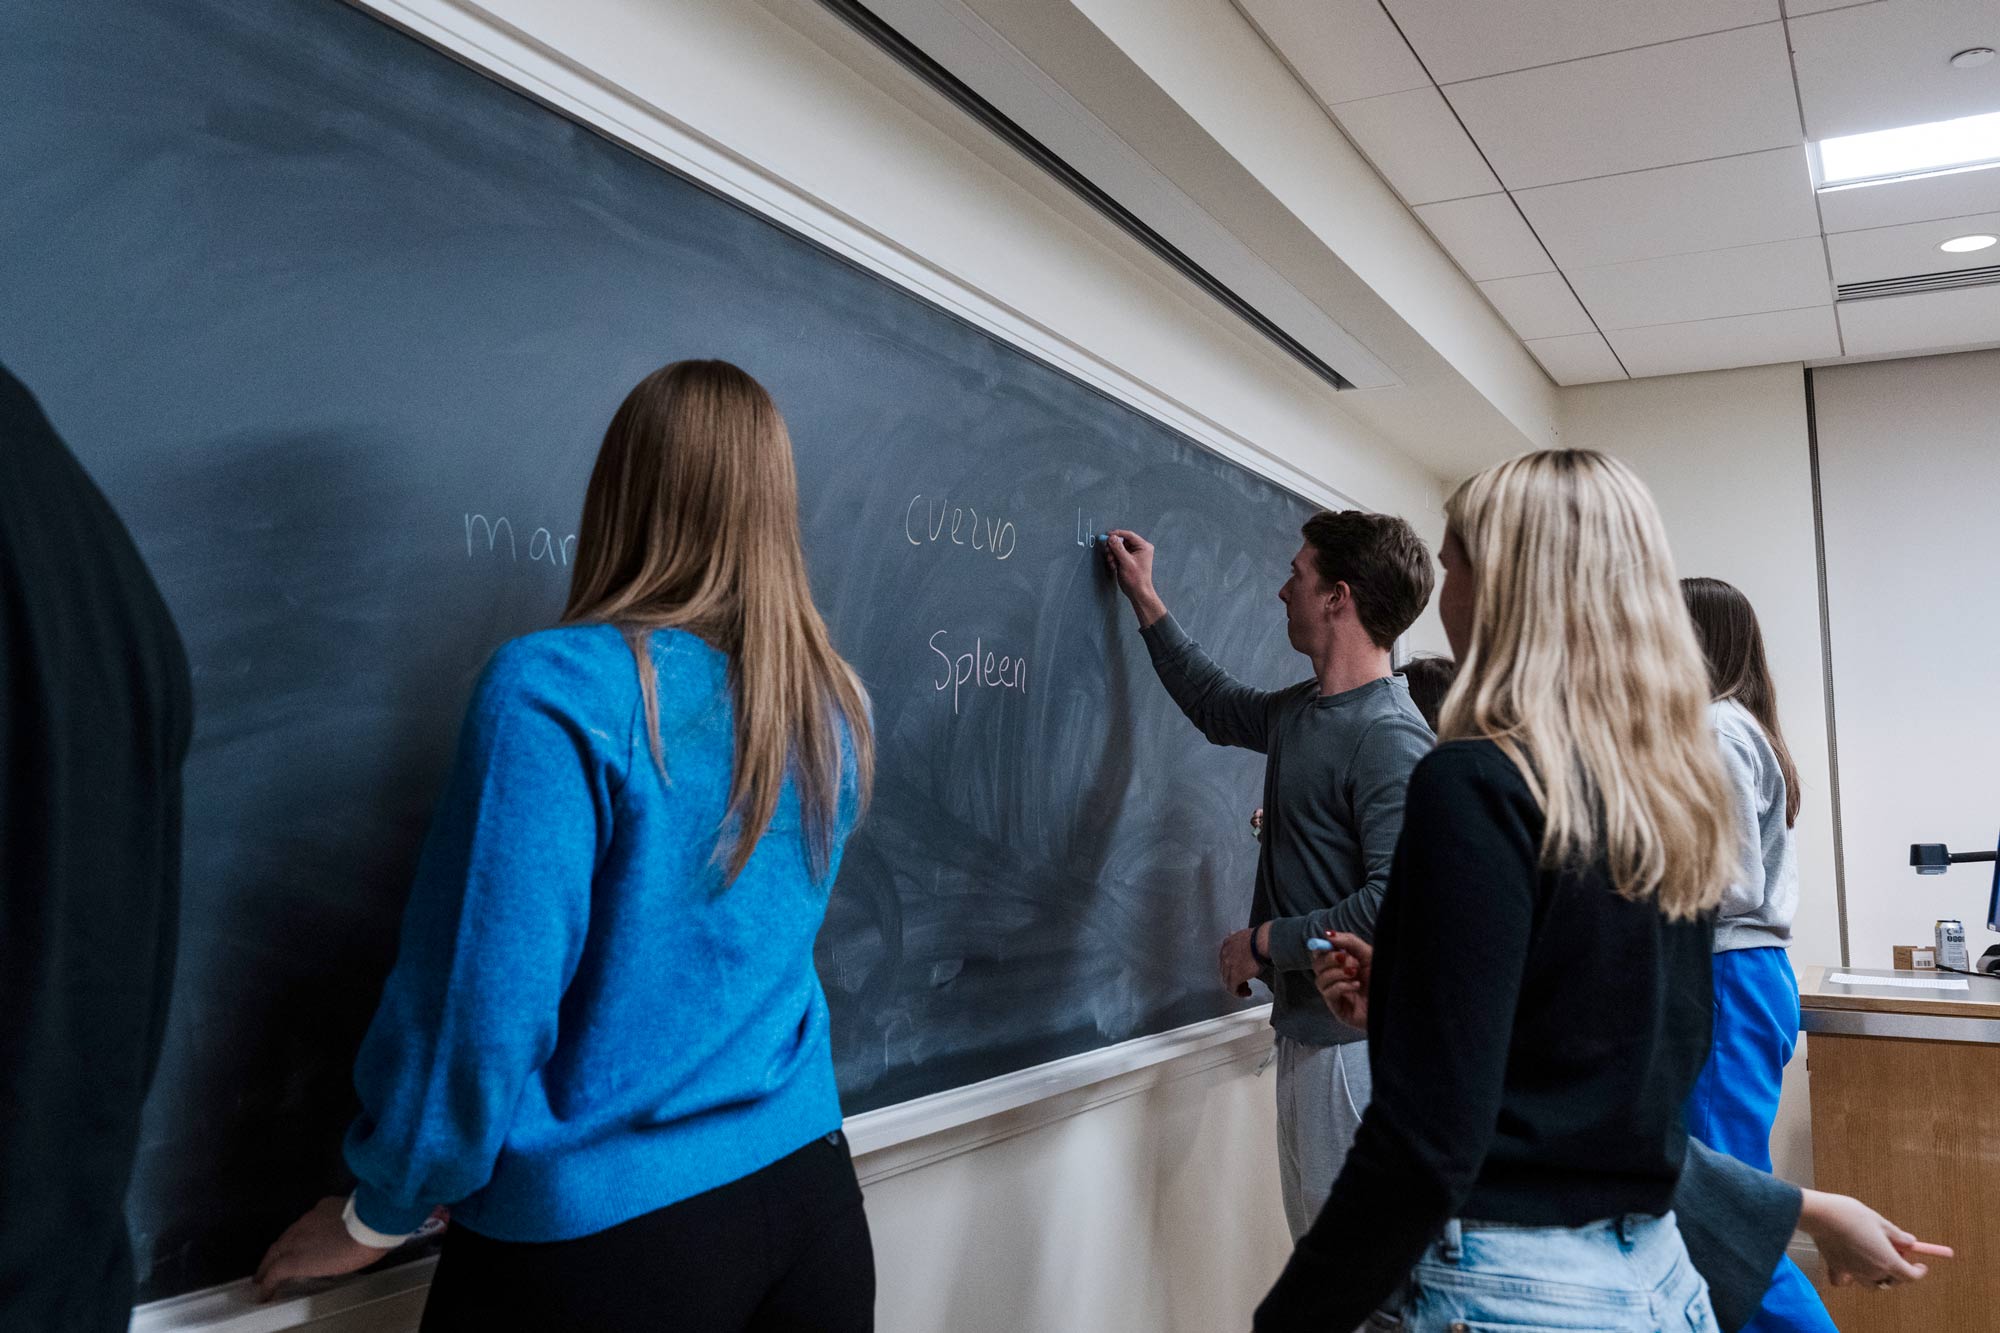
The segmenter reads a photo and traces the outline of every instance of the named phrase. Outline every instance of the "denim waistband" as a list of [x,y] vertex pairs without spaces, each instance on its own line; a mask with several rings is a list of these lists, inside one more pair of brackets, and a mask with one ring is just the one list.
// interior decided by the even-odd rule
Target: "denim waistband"
[[1662,1216],[1643,1214],[1624,1214],[1571,1227],[1517,1223],[1479,1219],[1453,1219],[1447,1222],[1433,1249],[1432,1257],[1449,1266],[1463,1262],[1468,1235],[1489,1237],[1491,1241],[1503,1244],[1512,1237],[1535,1242],[1538,1246],[1591,1247],[1612,1242],[1629,1254],[1675,1243],[1679,1237],[1672,1212]]

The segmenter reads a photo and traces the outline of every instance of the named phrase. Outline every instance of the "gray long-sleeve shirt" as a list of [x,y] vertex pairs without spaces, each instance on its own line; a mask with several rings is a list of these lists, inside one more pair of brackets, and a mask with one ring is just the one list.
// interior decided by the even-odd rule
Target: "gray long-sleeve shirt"
[[1799,895],[1794,832],[1786,823],[1787,789],[1775,750],[1756,719],[1735,699],[1721,699],[1711,704],[1710,715],[1733,791],[1738,838],[1738,869],[1722,900],[1716,930],[1715,951],[1789,946]]
[[1211,742],[1265,753],[1264,830],[1249,924],[1271,923],[1273,1026],[1282,1035],[1309,1045],[1340,1045],[1366,1036],[1335,1019],[1315,989],[1306,940],[1326,930],[1342,930],[1371,940],[1401,824],[1409,775],[1434,742],[1401,677],[1385,677],[1337,695],[1322,696],[1314,680],[1275,691],[1258,690],[1236,680],[1206,655],[1169,614],[1142,631],[1157,673],[1178,706]]

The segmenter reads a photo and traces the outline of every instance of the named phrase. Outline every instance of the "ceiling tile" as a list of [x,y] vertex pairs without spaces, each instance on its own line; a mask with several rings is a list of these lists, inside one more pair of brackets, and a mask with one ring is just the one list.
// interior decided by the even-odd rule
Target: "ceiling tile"
[[1812,308],[1624,330],[1606,336],[1631,375],[1637,377],[1830,358],[1840,354],[1841,347],[1831,304]]
[[1604,331],[1794,309],[1832,301],[1822,240],[1816,237],[1568,271],[1570,283],[1599,328]]
[[1828,248],[1836,283],[1848,283],[2000,265],[2000,246],[1967,253],[1945,253],[1936,248],[1941,241],[1974,232],[2000,236],[2000,212],[1975,216],[1840,233],[1828,236]]
[[1824,190],[1818,196],[1822,216],[1828,233],[1995,211],[2000,211],[2000,166],[1902,180]]
[[1798,115],[1782,25],[1774,23],[1450,85],[1445,92],[1509,189],[1518,189],[1794,145],[1799,141]]
[[1565,267],[1581,267],[1818,235],[1820,226],[1804,149],[1794,147],[1519,191],[1515,198],[1551,254]]
[[1333,109],[1342,127],[1406,203],[1413,205],[1495,192],[1500,185],[1436,88],[1426,88],[1339,104]]
[[1447,83],[1778,20],[1778,0],[1603,0],[1384,0],[1438,82]]
[[1415,212],[1471,279],[1480,281],[1554,271],[1556,267],[1507,194],[1500,193],[1416,207]]
[[1431,80],[1377,0],[1236,0],[1237,5],[1309,88],[1327,105],[1431,86]]
[[2000,46],[2000,7],[1991,0],[1887,0],[1793,19],[1789,25],[1799,93],[1809,139],[1818,139],[1959,117],[2000,109],[2000,60],[1967,70],[1952,69],[1947,61],[1954,52],[1973,46]]
[[1481,282],[1480,288],[1518,336],[1525,340],[1550,338],[1596,331],[1593,324],[1559,272]]
[[2000,343],[2000,285],[1845,302],[1838,305],[1839,316],[1848,354],[1858,356],[1900,352],[1915,353],[1950,350]]
[[1525,340],[1524,345],[1558,385],[1567,386],[1624,379],[1627,375],[1602,335],[1595,332],[1547,339]]

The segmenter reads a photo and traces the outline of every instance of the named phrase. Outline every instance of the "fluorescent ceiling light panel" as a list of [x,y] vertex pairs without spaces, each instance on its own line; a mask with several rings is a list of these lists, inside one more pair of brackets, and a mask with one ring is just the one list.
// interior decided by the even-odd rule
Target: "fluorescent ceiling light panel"
[[1974,252],[1991,247],[2000,242],[2000,237],[1986,234],[1974,234],[1957,237],[1943,242],[1938,246],[1939,250],[1950,253],[1965,253]]
[[1827,139],[1817,144],[1823,186],[1829,186],[1921,174],[2000,161],[2000,111],[1949,120]]

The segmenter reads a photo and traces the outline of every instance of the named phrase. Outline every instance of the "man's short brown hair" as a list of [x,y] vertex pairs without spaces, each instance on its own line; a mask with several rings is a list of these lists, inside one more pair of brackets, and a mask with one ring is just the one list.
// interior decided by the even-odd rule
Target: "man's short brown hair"
[[1323,584],[1346,583],[1353,597],[1359,621],[1377,647],[1387,649],[1413,623],[1430,599],[1435,579],[1431,554],[1409,524],[1401,518],[1358,510],[1320,511],[1303,524],[1301,533],[1314,552],[1316,569]]

